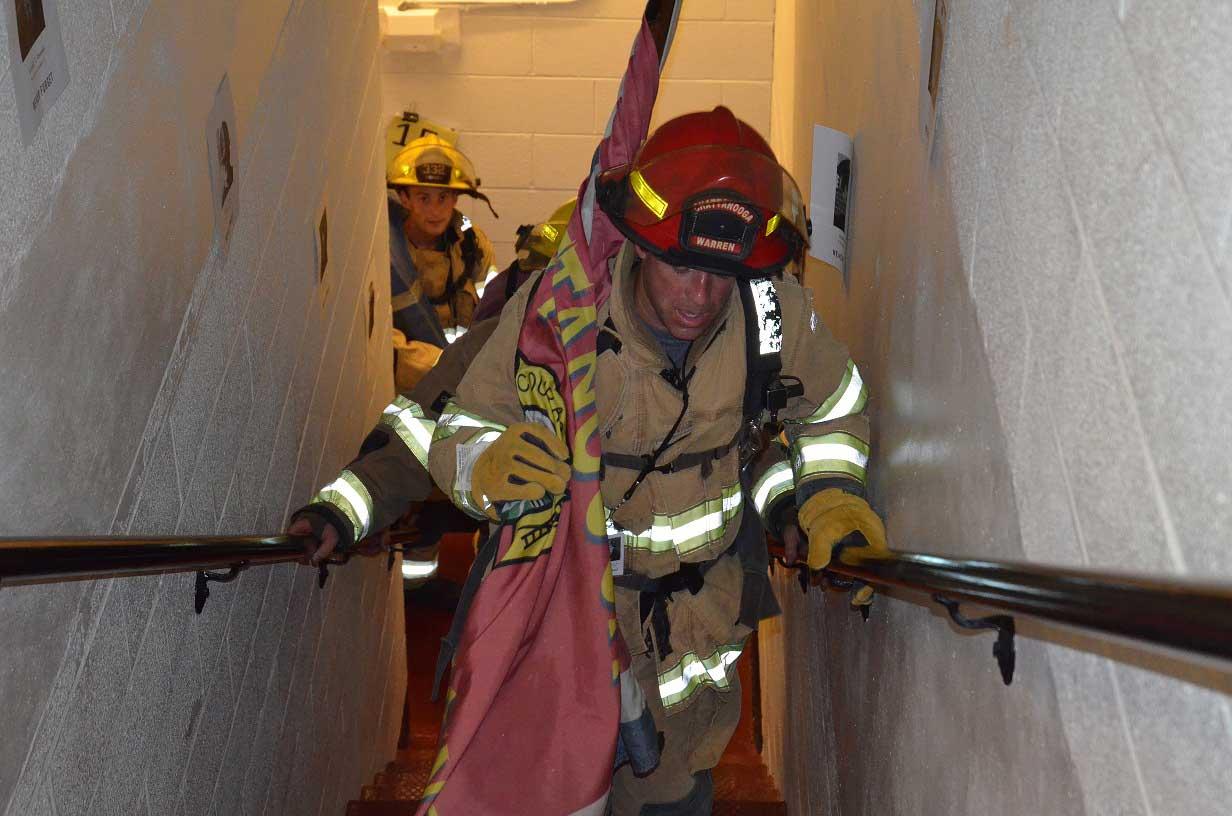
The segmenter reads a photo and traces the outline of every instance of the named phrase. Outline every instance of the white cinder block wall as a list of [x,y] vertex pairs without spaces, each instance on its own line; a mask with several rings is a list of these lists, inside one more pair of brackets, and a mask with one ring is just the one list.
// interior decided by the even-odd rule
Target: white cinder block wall
[[[1232,309],[1229,296],[1232,209],[1231,6],[1198,0],[1066,2],[951,0],[935,140],[922,136],[934,2],[783,2],[779,4],[775,123],[798,177],[807,177],[810,125],[818,121],[856,134],[850,285],[821,264],[807,270],[824,317],[851,347],[873,390],[875,504],[885,512],[894,547],[1232,582],[1229,403],[1232,362]],[[866,625],[846,610],[842,596],[801,595],[787,579],[780,586],[789,612],[763,632],[767,755],[795,813],[1224,814],[1232,797],[1232,676],[1019,620],[1018,667],[1013,687],[1003,688],[991,657],[992,635],[962,635],[923,597],[882,597]]]
[[[485,230],[495,245],[499,268],[511,262],[517,225],[543,220],[564,200],[576,194],[613,105],[645,0],[578,0],[565,5],[471,8],[462,14],[461,45],[432,54],[386,53],[382,58],[385,115],[391,117],[410,106],[461,131],[460,147],[472,159],[500,218],[495,221],[484,205],[465,199],[461,207]],[[774,0],[686,0],[656,113],[655,125],[678,114],[725,104],[769,138]]]
[[[387,238],[380,145],[381,98],[375,13],[370,0],[280,0],[262,3],[57,0],[72,78],[29,147],[21,146],[6,53],[0,84],[0,495],[0,535],[274,532],[319,483],[351,457],[391,390],[387,319],[368,337],[368,281],[374,282],[377,315],[388,314]],[[193,615],[192,575],[0,588],[0,812],[7,814],[335,814],[395,749],[405,678],[401,593],[384,563],[366,562],[335,571],[323,592],[310,570],[293,566],[252,569],[233,584],[216,585],[202,616]],[[205,123],[223,73],[229,74],[238,118],[238,216],[226,258],[214,243]],[[313,237],[321,201],[329,205],[328,297],[317,287]]]

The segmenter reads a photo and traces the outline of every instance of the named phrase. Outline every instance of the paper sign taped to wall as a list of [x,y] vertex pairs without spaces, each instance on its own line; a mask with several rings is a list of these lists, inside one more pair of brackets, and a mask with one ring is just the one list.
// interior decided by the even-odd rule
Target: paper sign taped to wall
[[238,187],[239,175],[239,152],[234,101],[227,76],[225,74],[216,92],[206,127],[207,162],[209,167],[215,220],[215,235],[220,242],[225,256],[235,218],[239,195]]
[[11,70],[23,143],[29,145],[46,113],[67,86],[69,78],[66,55],[57,12],[54,0],[4,0],[11,59]]
[[846,262],[853,145],[851,135],[819,125],[813,126],[812,164],[809,207],[813,228],[809,255],[844,272]]

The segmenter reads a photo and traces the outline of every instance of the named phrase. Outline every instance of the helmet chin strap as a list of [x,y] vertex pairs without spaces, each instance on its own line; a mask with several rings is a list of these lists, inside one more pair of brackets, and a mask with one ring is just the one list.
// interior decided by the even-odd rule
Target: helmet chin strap
[[467,191],[467,193],[478,199],[482,200],[488,207],[494,218],[499,219],[499,216],[494,209],[488,197],[477,190]]

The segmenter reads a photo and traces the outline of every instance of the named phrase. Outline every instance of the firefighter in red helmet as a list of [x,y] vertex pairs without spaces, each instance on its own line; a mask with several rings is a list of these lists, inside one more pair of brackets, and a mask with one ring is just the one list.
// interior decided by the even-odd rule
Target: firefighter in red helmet
[[[801,258],[809,230],[798,188],[756,130],[721,107],[672,119],[647,139],[633,162],[600,174],[594,201],[628,239],[612,261],[612,292],[601,308],[595,388],[602,455],[601,495],[606,512],[619,628],[633,656],[633,670],[662,744],[657,766],[649,772],[635,760],[615,772],[610,803],[614,814],[709,814],[713,797],[711,773],[739,720],[740,696],[737,666],[746,639],[761,620],[779,613],[767,575],[766,531],[807,544],[807,562],[813,570],[826,566],[837,543],[858,532],[860,544],[885,549],[884,527],[864,498],[869,436],[865,387],[856,366],[820,321],[808,292],[782,271]],[[433,478],[467,512],[496,519],[508,505],[563,491],[570,472],[562,442],[518,410],[509,356],[535,283],[532,279],[506,307],[492,341],[483,348],[440,419],[429,455]],[[623,729],[617,758],[637,753],[639,746],[625,745]],[[865,587],[854,600],[866,604],[872,593]]]

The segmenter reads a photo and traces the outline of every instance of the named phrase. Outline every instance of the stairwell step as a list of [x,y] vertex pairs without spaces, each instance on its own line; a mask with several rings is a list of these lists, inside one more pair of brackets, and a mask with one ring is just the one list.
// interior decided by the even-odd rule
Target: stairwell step
[[712,816],[787,816],[787,811],[785,803],[779,802],[738,802],[719,800],[714,802]]
[[348,803],[345,816],[413,816],[418,806],[418,801],[385,800],[381,801],[365,801],[353,800]]
[[714,771],[715,798],[740,802],[777,803],[783,800],[771,776],[763,765],[751,766],[721,764]]

